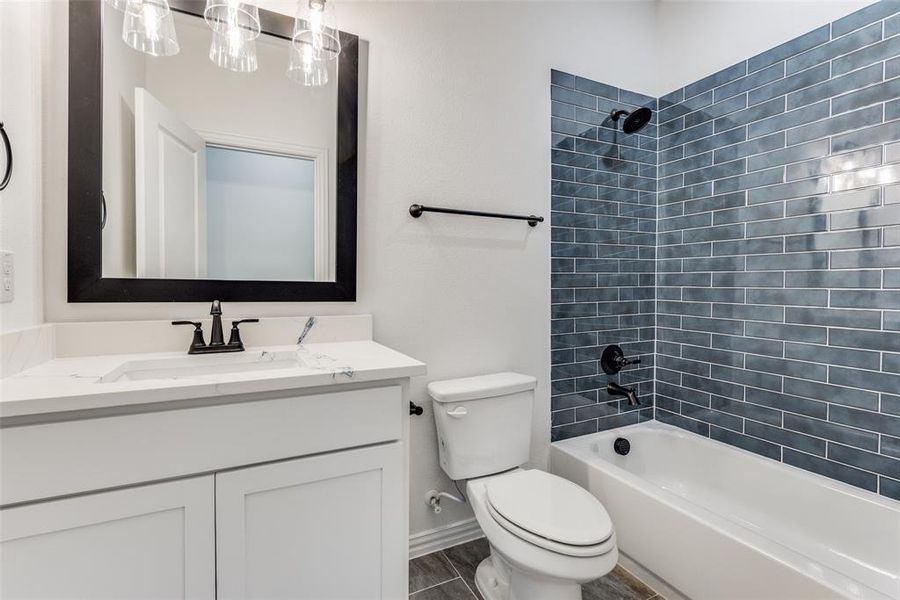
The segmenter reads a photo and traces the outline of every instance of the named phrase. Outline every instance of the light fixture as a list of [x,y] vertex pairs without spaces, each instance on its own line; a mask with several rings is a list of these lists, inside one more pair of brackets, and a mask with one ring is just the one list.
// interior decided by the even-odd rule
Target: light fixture
[[237,39],[248,41],[256,39],[260,34],[261,30],[258,7],[252,4],[235,0],[207,0],[204,12],[204,18],[211,29],[216,33],[230,36],[233,44]]
[[286,74],[289,79],[306,87],[320,87],[326,85],[328,81],[328,62],[322,59],[315,58],[312,46],[308,45],[298,48],[292,44],[290,48],[289,66]]
[[207,0],[204,12],[204,18],[213,32],[209,55],[210,60],[218,66],[236,72],[252,72],[257,70],[258,66],[255,41],[261,32],[258,7],[248,3],[235,0]]
[[[324,86],[328,83],[330,63],[341,54],[340,33],[336,26],[332,4],[324,0],[299,0],[291,42],[287,75],[291,80],[308,87]],[[256,39],[261,33],[259,10],[256,5],[238,0],[206,0],[203,17],[212,31],[209,59],[218,66],[236,72],[252,72],[258,69]],[[179,49],[173,15],[167,0],[104,0],[108,5],[124,13],[122,36],[125,43],[136,50],[155,56],[170,56],[178,53]]]
[[335,24],[333,6],[326,3],[326,0],[299,0],[292,39],[292,44],[306,56],[308,51],[304,50],[305,46],[311,48],[311,55],[314,60],[332,60],[337,58],[341,51],[341,45],[338,31]]
[[209,55],[210,60],[218,66],[236,72],[252,72],[257,70],[258,65],[255,39],[247,40],[241,39],[239,34],[231,33],[225,34],[213,32]]
[[153,56],[170,56],[178,53],[179,46],[175,29],[173,16],[167,0],[126,0],[122,35],[123,41],[132,48]]

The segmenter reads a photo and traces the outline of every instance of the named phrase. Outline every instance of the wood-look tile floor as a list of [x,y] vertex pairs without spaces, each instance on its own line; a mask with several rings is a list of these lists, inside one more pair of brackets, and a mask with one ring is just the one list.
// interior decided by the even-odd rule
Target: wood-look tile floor
[[[483,600],[477,590],[474,581],[475,571],[479,563],[490,554],[488,543],[483,538],[411,560],[409,566],[409,580],[410,600]],[[583,600],[665,600],[650,587],[619,565],[612,572],[602,578],[583,586]]]

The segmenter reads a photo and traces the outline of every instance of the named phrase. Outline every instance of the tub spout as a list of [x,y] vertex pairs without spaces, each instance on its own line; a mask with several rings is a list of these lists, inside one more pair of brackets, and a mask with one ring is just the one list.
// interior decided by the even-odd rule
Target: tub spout
[[607,387],[607,392],[613,396],[623,396],[627,398],[629,406],[635,406],[640,405],[635,388],[626,388],[614,382],[610,382]]

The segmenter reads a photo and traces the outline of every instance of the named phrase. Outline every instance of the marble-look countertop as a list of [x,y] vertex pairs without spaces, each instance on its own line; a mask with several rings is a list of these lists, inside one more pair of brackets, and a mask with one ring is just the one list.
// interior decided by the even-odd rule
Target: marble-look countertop
[[[0,417],[15,417],[211,397],[257,393],[406,378],[425,374],[426,368],[423,363],[369,340],[281,346],[248,347],[246,352],[188,356],[185,352],[166,352],[142,354],[125,354],[54,359],[0,380]],[[203,365],[207,367],[234,360],[243,361],[244,370],[201,374],[195,373],[135,380],[115,379],[129,369],[147,369],[155,367]],[[286,367],[255,369],[249,363],[274,361]]]

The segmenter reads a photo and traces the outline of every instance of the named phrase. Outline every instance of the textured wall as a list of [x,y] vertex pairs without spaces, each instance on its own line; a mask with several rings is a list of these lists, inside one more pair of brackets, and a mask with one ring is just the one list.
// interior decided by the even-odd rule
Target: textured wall
[[660,98],[657,345],[657,419],[783,462],[900,499],[900,142],[900,4],[880,2]]
[[[554,70],[552,74],[552,213],[551,217],[552,295],[551,318],[552,368],[552,439],[562,439],[652,418],[653,390],[656,194],[656,124],[650,123],[639,134],[627,135],[615,127],[608,115],[613,108],[657,107],[654,99]],[[611,378],[599,368],[600,353],[607,344],[620,344],[628,357],[640,357],[643,363],[630,367]],[[638,388],[641,406],[629,407],[624,399],[607,395],[606,386],[610,380]]]

